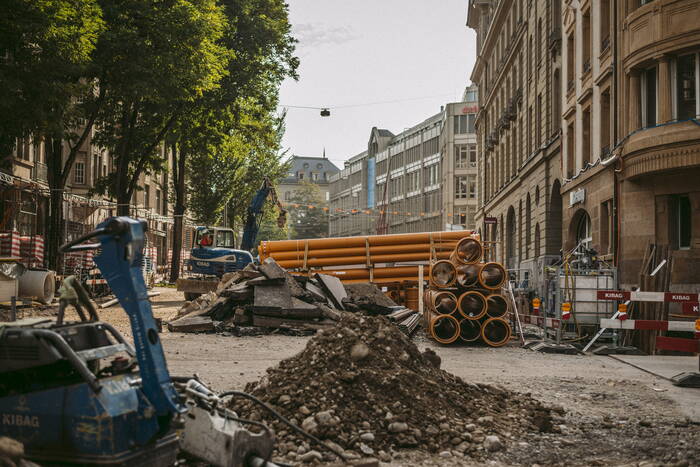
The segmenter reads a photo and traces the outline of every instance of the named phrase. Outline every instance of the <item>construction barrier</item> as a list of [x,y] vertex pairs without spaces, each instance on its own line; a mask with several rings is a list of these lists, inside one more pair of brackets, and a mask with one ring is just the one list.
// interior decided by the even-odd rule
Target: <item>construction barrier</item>
[[[655,336],[656,349],[694,353],[700,353],[700,319],[693,321],[647,320],[627,319],[627,305],[623,302],[611,319],[601,319],[601,329],[639,330],[654,331],[669,331],[693,333],[693,338],[661,336]],[[697,311],[698,293],[639,291],[601,290],[596,293],[599,301],[625,301],[682,303],[684,314],[696,315]]]

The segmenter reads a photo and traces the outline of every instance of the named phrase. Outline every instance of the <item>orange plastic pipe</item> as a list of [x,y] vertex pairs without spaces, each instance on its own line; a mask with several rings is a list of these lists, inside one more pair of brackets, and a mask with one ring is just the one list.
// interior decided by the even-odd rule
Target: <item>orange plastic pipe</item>
[[452,315],[436,315],[432,314],[429,323],[429,332],[433,339],[439,343],[444,344],[451,344],[459,338],[460,334],[460,325],[458,320]]
[[476,239],[467,237],[460,240],[454,250],[451,259],[456,264],[471,264],[479,262],[483,255],[483,248],[481,242]]
[[305,251],[308,243],[308,249],[318,249],[364,247],[368,244],[372,246],[387,245],[399,245],[423,243],[455,241],[471,236],[475,232],[467,230],[463,231],[452,231],[385,235],[363,236],[346,237],[300,240],[262,241],[259,248],[260,255],[263,259],[274,252],[287,251]]
[[[383,268],[374,268],[372,277],[378,278],[393,277],[406,277],[411,276],[417,281],[418,267],[385,267]],[[330,275],[343,279],[364,279],[368,280],[370,277],[370,273],[368,269],[362,268],[357,269],[327,270],[319,269],[310,271],[311,275],[316,273]],[[429,267],[425,266],[425,274],[429,272]]]
[[[367,248],[363,247],[353,247],[351,248],[340,248],[318,249],[310,250],[306,252],[302,250],[272,252],[269,256],[277,261],[294,260],[299,260],[303,261],[305,254],[308,259],[317,258],[340,257],[367,255]],[[430,243],[418,243],[420,244],[392,245],[373,246],[369,247],[370,256],[388,254],[415,253],[429,253],[431,249]],[[436,251],[448,251],[455,248],[456,242],[450,242],[436,246]]]
[[481,330],[481,338],[486,344],[492,347],[499,347],[505,345],[509,340],[511,336],[511,328],[507,321],[501,318],[490,318],[482,323]]
[[[306,267],[316,267],[339,266],[359,264],[367,264],[367,256],[351,256],[349,257],[339,257],[317,258],[308,259],[306,262]],[[370,255],[369,260],[370,264],[396,262],[421,261],[429,261],[431,256],[430,252],[423,252],[421,253],[389,254],[385,255]],[[285,260],[276,262],[285,269],[304,267],[304,260]],[[436,252],[437,259],[445,259],[449,257],[450,252]]]

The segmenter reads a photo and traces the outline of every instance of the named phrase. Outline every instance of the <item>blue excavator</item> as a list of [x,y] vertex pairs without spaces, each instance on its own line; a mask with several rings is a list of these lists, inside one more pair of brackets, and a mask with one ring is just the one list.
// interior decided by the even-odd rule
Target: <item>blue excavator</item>
[[[216,466],[241,467],[274,466],[268,460],[274,447],[270,430],[259,423],[257,434],[245,428],[244,423],[256,423],[241,420],[222,403],[223,396],[236,393],[216,395],[195,378],[172,378],[169,372],[141,270],[146,223],[126,217],[115,217],[102,222],[94,231],[62,247],[63,252],[98,249],[95,261],[130,320],[133,346],[109,323],[100,321],[94,306],[78,281],[74,281],[78,301],[87,308],[87,315],[78,309],[80,322],[64,322],[62,309],[57,320],[40,318],[0,323],[0,435],[15,439],[24,444],[26,458],[41,464],[161,467],[174,464],[177,456],[183,454]],[[97,238],[97,243],[82,243]]]
[[246,221],[239,249],[234,248],[234,231],[229,228],[200,226],[196,228],[189,260],[186,264],[190,275],[177,281],[177,290],[184,292],[186,300],[191,300],[202,294],[216,289],[220,279],[225,273],[241,270],[248,264],[254,261],[250,251],[254,248],[265,203],[269,199],[276,205],[279,211],[277,221],[278,227],[283,227],[286,223],[287,212],[283,207],[270,180],[266,176],[261,187],[256,193],[247,209]]

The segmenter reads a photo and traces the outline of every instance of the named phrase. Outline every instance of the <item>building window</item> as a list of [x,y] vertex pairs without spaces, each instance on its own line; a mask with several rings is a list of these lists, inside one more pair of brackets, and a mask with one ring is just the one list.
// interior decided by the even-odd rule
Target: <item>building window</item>
[[582,120],[582,132],[581,136],[582,158],[582,168],[586,169],[585,168],[588,164],[592,162],[591,153],[591,140],[592,136],[591,131],[591,112],[590,107],[583,111]]
[[144,206],[147,208],[151,207],[150,206],[150,185],[146,184],[144,188]]
[[601,0],[600,3],[600,51],[602,52],[608,49],[610,45],[610,0]]
[[454,134],[460,134],[475,133],[475,114],[468,114],[464,115],[458,115],[454,117]]
[[155,194],[155,209],[157,213],[161,213],[161,205],[162,201],[161,196],[161,191],[160,189],[156,189]]
[[653,67],[643,72],[641,76],[642,108],[642,118],[644,127],[649,127],[657,125],[657,68]]
[[574,122],[570,122],[567,128],[567,141],[566,148],[567,152],[566,163],[566,178],[571,179],[575,172],[575,135]]
[[462,226],[466,228],[467,220],[467,211],[466,207],[455,207],[455,210],[453,218],[453,224]]
[[471,175],[467,177],[469,178],[468,179],[469,199],[476,199],[477,194],[476,180],[476,176]]
[[567,81],[567,92],[573,91],[574,87],[574,76],[575,52],[574,35],[573,33],[567,37],[567,71],[566,75]]
[[576,230],[576,239],[577,247],[580,245],[585,248],[590,248],[592,243],[591,224],[591,220],[588,214],[584,210],[579,214],[578,218]]
[[455,176],[455,199],[466,199],[468,196],[468,185],[466,176]]
[[304,173],[303,171],[299,171],[297,174],[298,181],[299,180],[303,180],[304,178]]
[[612,237],[613,231],[612,200],[608,200],[601,204],[600,223],[600,254],[611,253]]
[[311,180],[314,181],[318,181],[319,179],[319,173],[313,172],[311,174]]
[[583,20],[582,27],[582,74],[590,73],[591,67],[591,44],[590,21],[590,9],[583,14],[582,19]]
[[468,149],[467,145],[455,145],[455,169],[463,169],[468,167]]
[[690,198],[687,194],[682,195],[676,195],[671,198],[671,218],[669,223],[672,230],[671,238],[675,249],[688,249],[691,247],[692,231],[692,212]]
[[601,154],[600,155],[602,159],[609,154],[611,150],[611,142],[610,138],[612,123],[611,119],[610,104],[611,101],[609,88],[601,94],[601,107],[600,130]]
[[80,161],[75,163],[74,170],[74,183],[79,184],[85,184],[85,163],[82,161]]
[[469,157],[470,167],[476,167],[477,159],[477,154],[476,145],[470,145],[469,148]]
[[700,103],[697,97],[700,90],[700,84],[698,68],[700,64],[698,58],[698,54],[694,54],[679,57],[676,62],[676,103],[675,101],[677,119],[682,120],[693,118],[700,115]]

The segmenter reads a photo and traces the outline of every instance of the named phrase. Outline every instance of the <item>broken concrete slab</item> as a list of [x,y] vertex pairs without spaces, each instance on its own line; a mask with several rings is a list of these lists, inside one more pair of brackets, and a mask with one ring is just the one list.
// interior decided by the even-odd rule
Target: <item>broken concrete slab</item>
[[292,297],[292,306],[289,308],[273,309],[254,309],[254,313],[258,315],[274,317],[285,317],[299,319],[314,319],[323,317],[322,311],[316,306],[305,302],[296,298]]
[[207,316],[186,316],[175,321],[168,323],[167,327],[170,332],[205,332],[214,330],[214,325],[212,319]]
[[319,285],[336,308],[343,310],[345,309],[343,305],[343,299],[347,297],[347,293],[341,281],[337,278],[338,277],[316,273],[315,277]]
[[249,282],[244,282],[239,284],[236,284],[226,289],[221,291],[219,294],[220,297],[228,297],[238,301],[244,301],[253,298],[253,287],[249,286]]
[[327,298],[322,289],[316,284],[311,281],[307,281],[305,287],[307,293],[310,294],[312,299],[319,302],[323,303],[327,303]]
[[281,268],[273,258],[266,258],[263,262],[258,268],[263,275],[269,279],[284,279],[288,273],[282,268]]
[[257,311],[289,309],[292,308],[292,296],[289,289],[286,284],[281,285],[256,285],[254,289],[254,299],[253,310]]
[[252,279],[246,281],[245,284],[249,286],[266,285],[277,285],[285,283],[285,278],[277,279],[269,279],[265,276],[261,276],[256,278]]
[[296,328],[323,329],[335,325],[335,322],[330,320],[316,321],[295,320],[290,318],[280,318],[264,316],[253,314],[253,325],[255,326],[275,328],[283,327]]

